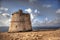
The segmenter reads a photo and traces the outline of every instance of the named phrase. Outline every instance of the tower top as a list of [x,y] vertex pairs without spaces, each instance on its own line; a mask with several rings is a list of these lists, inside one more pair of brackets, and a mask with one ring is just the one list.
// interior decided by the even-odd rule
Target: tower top
[[20,13],[24,13],[23,12],[20,8],[18,12]]
[[16,13],[22,14],[24,12],[20,9],[19,8],[18,12],[15,12],[11,15],[18,14]]
[[13,13],[12,15],[16,14],[23,15],[29,15],[29,13],[24,13],[20,8],[18,11]]

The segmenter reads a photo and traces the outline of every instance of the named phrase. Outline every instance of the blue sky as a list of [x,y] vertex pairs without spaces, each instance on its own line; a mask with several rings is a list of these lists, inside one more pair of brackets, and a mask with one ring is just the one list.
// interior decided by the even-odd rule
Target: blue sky
[[[32,26],[60,26],[59,23],[60,25],[60,21],[57,20],[60,20],[60,17],[57,16],[60,15],[60,0],[1,0],[0,3],[1,3],[0,6],[0,20],[1,18],[0,22],[0,26],[9,26],[9,25],[11,18],[11,14],[14,12],[18,11],[20,9],[24,10],[23,11],[23,12],[27,12],[30,13],[31,17],[31,20]],[[4,19],[3,20],[3,18],[4,18]],[[5,21],[5,22],[4,23],[4,21]],[[8,24],[7,25],[7,23],[8,23]]]

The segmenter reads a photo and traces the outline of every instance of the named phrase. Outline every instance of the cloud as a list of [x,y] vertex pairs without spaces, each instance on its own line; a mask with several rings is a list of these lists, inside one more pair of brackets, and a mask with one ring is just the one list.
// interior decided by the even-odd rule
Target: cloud
[[60,9],[57,9],[56,14],[57,15],[56,20],[57,18],[60,23]]
[[33,10],[30,8],[25,9],[25,11],[29,13],[30,13],[31,19],[32,22],[36,16],[37,17],[39,14],[40,16],[40,11],[36,10],[38,9]]
[[3,13],[1,14],[0,15],[0,26],[9,26],[11,18],[11,15],[7,13]]
[[40,16],[40,11],[36,10],[38,9],[33,10],[30,8],[24,10],[27,11],[29,14],[30,12],[32,22],[32,26],[57,26],[58,23],[59,25],[58,20],[50,20],[48,19],[50,18],[46,17],[42,20],[38,19],[40,18],[35,18],[39,16]]
[[40,11],[39,11],[36,9],[35,9],[32,14],[34,18],[38,16],[40,16]]
[[30,13],[31,16],[31,20],[35,19],[33,18],[35,17],[31,14]]
[[60,13],[60,9],[59,8],[56,12],[56,13]]
[[1,11],[0,13],[2,13]]
[[2,7],[0,7],[0,10],[8,11],[8,8]]
[[48,21],[48,18],[46,16],[45,21]]
[[8,8],[4,8],[5,11],[8,11]]
[[38,0],[29,0],[29,2],[36,2]]
[[24,10],[27,11],[25,12],[32,13],[32,9],[30,8]]
[[24,10],[29,13],[30,13],[31,21],[32,21],[34,17],[32,13],[32,9],[30,8]]
[[34,12],[37,13],[37,9],[36,8]]
[[4,10],[4,7],[0,7],[0,10]]
[[35,8],[34,13],[41,13],[36,9]]
[[25,9],[25,11],[29,13],[30,13],[31,19],[32,21],[36,16],[40,15],[40,11],[36,10],[38,9],[33,10],[30,8]]
[[8,12],[7,14],[8,8],[2,7],[0,7],[0,12],[1,10],[0,15],[0,26],[9,26],[10,22],[11,16]]
[[8,13],[4,13],[2,14],[3,16],[10,15]]
[[32,11],[34,11],[30,8],[24,10],[29,13],[31,18],[31,22],[34,18],[33,13]]
[[56,19],[57,20],[53,19],[55,20],[50,20],[47,18],[43,19],[45,20],[41,20],[37,18],[33,20],[35,21],[32,22],[32,26],[39,26],[37,27],[44,26],[59,26],[60,24],[60,22]]
[[48,8],[52,7],[52,5],[48,4],[44,4],[43,7]]

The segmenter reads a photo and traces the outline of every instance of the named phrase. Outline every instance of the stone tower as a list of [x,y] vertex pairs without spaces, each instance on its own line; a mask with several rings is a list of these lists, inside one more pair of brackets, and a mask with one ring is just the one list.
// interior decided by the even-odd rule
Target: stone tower
[[30,15],[22,12],[22,10],[19,10],[19,11],[12,14],[12,18],[10,28],[9,26],[9,31],[7,32],[14,32],[27,31],[31,31],[32,29],[30,18]]

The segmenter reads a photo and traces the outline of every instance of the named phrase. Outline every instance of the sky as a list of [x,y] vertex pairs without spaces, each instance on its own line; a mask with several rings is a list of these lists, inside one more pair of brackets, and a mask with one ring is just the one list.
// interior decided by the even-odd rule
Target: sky
[[18,11],[20,9],[24,10],[23,11],[23,12],[28,13],[29,13],[31,18],[31,22],[32,26],[35,26],[33,27],[37,26],[41,27],[42,26],[60,26],[60,0],[0,0],[0,27],[3,26],[9,26],[10,24],[11,19],[12,15],[11,14]]

